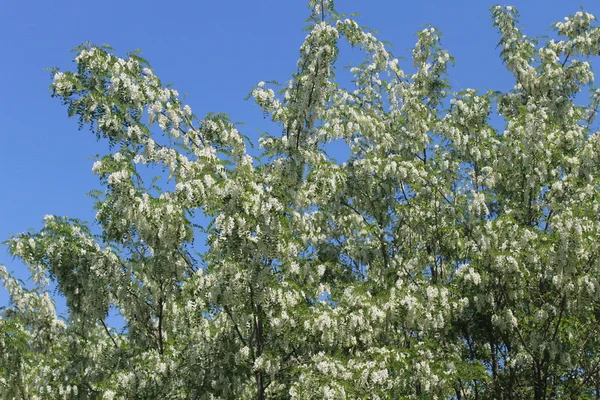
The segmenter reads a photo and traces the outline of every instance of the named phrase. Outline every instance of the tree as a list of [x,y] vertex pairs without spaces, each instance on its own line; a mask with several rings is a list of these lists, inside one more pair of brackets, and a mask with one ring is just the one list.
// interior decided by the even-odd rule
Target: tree
[[[600,139],[595,121],[600,98],[588,58],[600,54],[600,30],[593,16],[582,11],[555,25],[555,39],[531,39],[521,33],[515,8],[495,6],[490,11],[500,33],[501,57],[516,82],[509,92],[452,91],[445,74],[452,57],[441,47],[439,31],[431,27],[421,31],[412,54],[414,72],[406,72],[381,41],[365,28],[335,12],[331,2],[310,0],[309,34],[301,48],[297,71],[278,95],[262,81],[250,94],[283,132],[260,138],[260,156],[251,157],[242,134],[224,113],[198,118],[173,89],[164,86],[137,52],[120,59],[108,46],[82,45],[78,50],[76,71],[54,71],[52,91],[79,121],[115,150],[93,164],[104,190],[96,192],[96,232],[78,219],[46,215],[44,229],[8,239],[10,252],[29,265],[36,288],[29,290],[0,266],[0,278],[12,298],[0,321],[0,393],[3,398],[179,398],[184,399],[283,398],[306,399],[382,398],[497,399],[598,398],[600,394],[600,242]],[[351,91],[336,84],[334,72],[340,40],[364,50],[365,62],[352,70],[357,88]],[[341,164],[327,154],[326,143],[340,138],[347,143],[351,156]],[[66,299],[69,315],[67,320],[58,319],[48,287],[51,281]],[[112,308],[124,315],[125,327],[118,332],[105,319]],[[148,165],[168,171],[168,182],[149,180]],[[207,237],[207,249],[199,255],[194,238]],[[506,123],[502,126],[490,123],[494,110]],[[199,214],[211,220],[205,227],[197,224]]]

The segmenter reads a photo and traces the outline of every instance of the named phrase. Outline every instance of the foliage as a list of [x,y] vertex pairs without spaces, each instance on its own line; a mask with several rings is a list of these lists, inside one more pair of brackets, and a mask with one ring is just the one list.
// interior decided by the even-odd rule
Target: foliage
[[[440,45],[440,33],[432,27],[421,31],[412,54],[413,72],[406,72],[374,34],[334,11],[332,3],[312,0],[308,31],[294,76],[280,94],[261,81],[251,95],[283,132],[260,138],[260,157],[251,157],[243,136],[225,114],[213,114],[199,119],[135,52],[119,59],[108,46],[84,45],[77,49],[76,71],[54,71],[52,93],[67,106],[69,115],[110,143],[114,151],[93,164],[104,190],[96,192],[98,236],[80,220],[47,215],[43,230],[9,239],[10,252],[29,265],[36,287],[29,291],[0,266],[0,278],[12,297],[0,320],[0,393],[3,398],[187,398],[210,399],[256,398],[333,399],[356,398],[506,399],[589,398],[599,395],[600,377],[600,257],[600,136],[594,127],[600,92],[594,90],[590,58],[600,53],[600,31],[593,16],[582,11],[555,25],[557,38],[538,41],[521,34],[515,8],[496,6],[490,11],[500,35],[501,57],[516,81],[509,92],[451,91],[445,71],[452,58]],[[336,84],[334,70],[340,40],[362,49],[366,62],[352,69],[356,86],[353,91]],[[58,318],[47,286],[51,280],[66,299],[70,315],[65,322]],[[346,142],[351,156],[341,164],[327,154],[326,144],[337,139]],[[121,332],[106,325],[109,310],[118,309],[126,322]],[[167,171],[170,184],[148,179],[147,165]],[[208,233],[206,252],[196,253],[202,233]],[[200,214],[211,220],[204,228],[196,224]],[[495,109],[505,126],[490,123]],[[575,96],[588,88],[591,96]]]

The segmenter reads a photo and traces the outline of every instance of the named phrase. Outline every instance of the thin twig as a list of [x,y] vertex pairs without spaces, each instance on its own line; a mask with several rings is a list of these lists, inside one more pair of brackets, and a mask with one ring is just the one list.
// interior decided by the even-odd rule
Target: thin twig
[[100,321],[104,328],[104,329],[111,340],[116,349],[118,350],[120,349],[118,345],[113,337],[110,332],[108,328],[104,322],[103,319],[99,318]]

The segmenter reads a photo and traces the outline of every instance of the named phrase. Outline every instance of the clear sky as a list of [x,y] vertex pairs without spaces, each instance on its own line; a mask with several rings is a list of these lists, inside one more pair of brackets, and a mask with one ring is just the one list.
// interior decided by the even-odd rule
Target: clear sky
[[[44,214],[66,215],[89,221],[93,220],[92,200],[83,194],[99,187],[97,178],[92,174],[90,157],[106,152],[106,145],[98,142],[88,130],[77,132],[77,122],[67,118],[66,110],[58,100],[49,97],[50,67],[73,68],[71,49],[87,40],[95,44],[109,43],[120,54],[139,48],[164,83],[172,83],[179,92],[188,94],[187,101],[198,116],[213,111],[231,114],[232,120],[248,123],[241,131],[252,137],[268,128],[258,107],[244,99],[259,80],[287,81],[295,70],[299,47],[307,33],[301,31],[308,13],[307,0],[154,1],[110,0],[95,2],[68,0],[0,0],[0,74],[5,91],[0,100],[0,240],[8,239],[9,234],[40,228]],[[391,42],[396,55],[408,58],[415,39],[414,33],[430,23],[442,31],[442,44],[457,60],[450,72],[451,83],[456,89],[505,90],[511,85],[510,76],[503,68],[496,45],[499,37],[491,21],[489,9],[496,2],[485,0],[437,0],[417,1],[395,0],[335,0],[338,11],[346,13],[359,12],[358,22],[379,31],[379,38]],[[519,10],[525,33],[529,36],[546,35],[552,23],[578,11],[580,5],[587,11],[600,17],[600,4],[595,0],[521,0],[509,2]],[[0,261],[22,278],[28,277],[21,264],[11,259],[5,246],[0,247]],[[0,288],[0,307],[7,304],[7,294]]]

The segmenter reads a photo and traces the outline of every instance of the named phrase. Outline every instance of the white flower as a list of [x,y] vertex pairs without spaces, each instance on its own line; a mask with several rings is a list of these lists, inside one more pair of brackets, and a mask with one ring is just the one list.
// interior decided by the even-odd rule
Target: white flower
[[114,391],[110,390],[106,390],[104,393],[102,398],[105,400],[112,400],[114,399],[116,394]]
[[326,266],[322,264],[319,264],[317,267],[317,273],[319,277],[323,276],[326,270]]
[[385,368],[377,371],[373,371],[371,374],[371,379],[373,383],[379,385],[384,384],[388,377],[388,370]]
[[121,171],[114,172],[110,174],[107,180],[108,183],[112,185],[116,185],[129,178],[129,173],[123,170]]
[[99,173],[102,167],[102,163],[101,160],[96,160],[98,161],[95,161],[92,167],[92,171],[97,174]]

